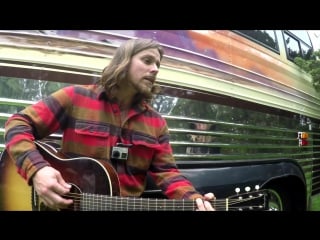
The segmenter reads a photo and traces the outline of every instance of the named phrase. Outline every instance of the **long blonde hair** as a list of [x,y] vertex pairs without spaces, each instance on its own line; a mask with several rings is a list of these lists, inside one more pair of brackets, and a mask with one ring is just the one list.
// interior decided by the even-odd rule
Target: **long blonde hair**
[[[156,41],[152,39],[147,39],[139,38],[137,39],[131,39],[121,44],[116,51],[109,65],[104,68],[102,75],[98,83],[103,86],[107,93],[114,93],[117,89],[118,84],[125,79],[129,65],[133,56],[142,51],[147,49],[154,48],[158,49],[160,56],[161,61],[164,53],[163,49],[160,44]],[[135,99],[135,102],[143,100],[150,102],[156,93],[157,94],[162,90],[158,84],[154,84],[151,91],[151,95],[149,96],[138,94]]]

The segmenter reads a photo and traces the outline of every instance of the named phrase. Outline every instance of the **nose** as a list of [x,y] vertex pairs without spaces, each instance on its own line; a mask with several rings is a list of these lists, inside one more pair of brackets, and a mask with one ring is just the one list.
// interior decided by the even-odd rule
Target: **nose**
[[151,68],[151,72],[157,74],[159,72],[159,68],[157,64],[155,63],[153,64],[152,64]]

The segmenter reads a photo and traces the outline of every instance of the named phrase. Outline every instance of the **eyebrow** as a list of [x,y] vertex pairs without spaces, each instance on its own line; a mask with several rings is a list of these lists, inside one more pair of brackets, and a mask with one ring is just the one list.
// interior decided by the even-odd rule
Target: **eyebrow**
[[149,53],[144,53],[146,54],[141,55],[141,58],[149,57],[153,59],[154,61],[155,59],[155,63],[156,62],[158,66],[160,66],[160,62],[162,61],[158,60],[157,59],[154,55],[153,55]]

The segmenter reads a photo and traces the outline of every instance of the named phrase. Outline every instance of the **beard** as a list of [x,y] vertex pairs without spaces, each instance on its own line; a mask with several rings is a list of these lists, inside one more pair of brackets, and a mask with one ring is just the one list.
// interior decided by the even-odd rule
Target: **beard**
[[152,98],[153,94],[153,84],[151,82],[145,83],[144,81],[146,80],[142,81],[137,84],[133,84],[133,86],[137,92],[137,94],[142,96],[147,99]]

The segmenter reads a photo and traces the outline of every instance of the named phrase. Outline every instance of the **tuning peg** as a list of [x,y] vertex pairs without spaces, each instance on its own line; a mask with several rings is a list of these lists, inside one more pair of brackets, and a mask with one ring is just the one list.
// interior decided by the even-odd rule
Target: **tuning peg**
[[248,186],[246,188],[245,186],[245,191],[248,192],[252,189]]
[[[238,187],[234,189],[236,190],[235,191],[237,195],[239,194],[240,190],[240,188]],[[243,197],[239,196],[239,200],[240,199]]]
[[255,185],[255,189],[258,190],[260,189],[260,186],[259,185]]

